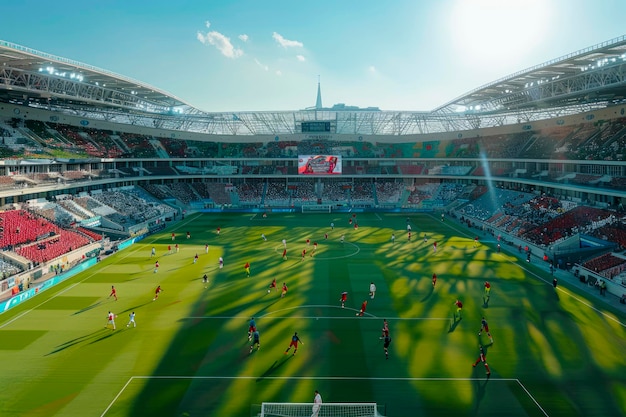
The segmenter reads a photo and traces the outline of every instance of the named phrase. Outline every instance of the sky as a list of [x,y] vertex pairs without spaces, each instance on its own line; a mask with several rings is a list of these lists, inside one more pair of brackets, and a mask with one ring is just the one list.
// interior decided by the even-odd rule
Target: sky
[[315,105],[318,79],[321,83],[323,106],[328,107],[338,103],[362,107],[378,107],[383,110],[429,111],[476,88],[524,69],[626,34],[626,0],[244,0],[240,1],[218,0],[59,0],[44,2],[40,0],[3,1],[0,39],[111,71],[143,82],[174,95],[193,106],[208,112],[301,110]]

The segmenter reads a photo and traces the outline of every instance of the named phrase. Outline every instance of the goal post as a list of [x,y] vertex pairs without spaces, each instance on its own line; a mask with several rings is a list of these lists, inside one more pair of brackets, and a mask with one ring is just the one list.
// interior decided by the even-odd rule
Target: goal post
[[302,213],[332,213],[332,205],[328,204],[312,204],[310,205],[302,205],[301,208]]
[[261,412],[257,417],[385,417],[378,412],[378,405],[375,403],[325,403],[321,404],[305,403],[262,403],[261,408]]

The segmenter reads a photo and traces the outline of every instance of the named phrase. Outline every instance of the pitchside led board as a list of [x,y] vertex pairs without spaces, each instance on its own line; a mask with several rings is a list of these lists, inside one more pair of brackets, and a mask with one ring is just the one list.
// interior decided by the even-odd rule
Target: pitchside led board
[[342,160],[340,155],[300,155],[298,158],[298,173],[305,175],[338,175],[342,174]]

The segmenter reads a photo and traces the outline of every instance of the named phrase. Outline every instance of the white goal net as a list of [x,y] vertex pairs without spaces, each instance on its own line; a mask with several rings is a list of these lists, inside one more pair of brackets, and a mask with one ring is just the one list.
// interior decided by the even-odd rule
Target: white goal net
[[376,403],[325,403],[321,404],[305,403],[262,403],[260,417],[385,417],[378,412],[378,407]]
[[314,204],[310,205],[302,205],[301,207],[302,213],[331,213],[332,211],[332,205],[328,204]]

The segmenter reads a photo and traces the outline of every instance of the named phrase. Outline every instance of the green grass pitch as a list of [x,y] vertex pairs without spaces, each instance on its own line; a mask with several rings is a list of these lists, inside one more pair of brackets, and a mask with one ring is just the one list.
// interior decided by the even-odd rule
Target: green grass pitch
[[[407,241],[406,215],[358,213],[358,230],[347,222],[351,214],[269,214],[268,218],[252,214],[195,214],[109,258],[0,316],[0,416],[74,416],[208,416],[249,417],[261,402],[312,402],[314,390],[319,390],[325,402],[374,402],[385,406],[386,416],[626,416],[626,321],[624,313],[587,298],[562,282],[556,292],[544,271],[505,252],[497,253],[486,235],[475,249],[470,230],[427,214],[410,214],[413,240]],[[249,354],[248,321],[254,315],[262,342],[260,349]],[[383,319],[388,319],[392,340],[387,361],[380,338]],[[492,374],[489,379],[482,364],[472,368],[482,342]],[[296,330],[303,341],[295,356],[283,354]],[[482,315],[488,319],[494,342],[478,335]],[[290,288],[283,299],[279,291],[266,292],[273,278]],[[483,283],[487,278],[493,285],[488,304],[483,303]],[[456,298],[463,300],[462,320],[453,320]],[[108,310],[116,314],[117,331],[106,327]],[[137,328],[126,326],[131,311],[136,312]],[[356,315],[363,300],[369,300],[364,317]],[[282,239],[287,239],[288,260],[282,260]],[[108,298],[112,284],[117,288],[119,301]],[[349,298],[343,310],[338,299],[344,290]],[[368,294],[371,281],[378,287],[374,300]],[[244,263],[251,263],[251,277],[245,275]],[[434,271],[439,276],[435,289],[430,282]],[[206,289],[201,279],[205,272],[210,280]],[[153,302],[156,285],[164,290]],[[224,258],[224,268],[218,268],[218,257]],[[318,250],[311,256],[314,241]],[[157,258],[161,268],[154,272]],[[149,256],[155,246],[156,258]],[[431,247],[436,239],[438,252]]]

